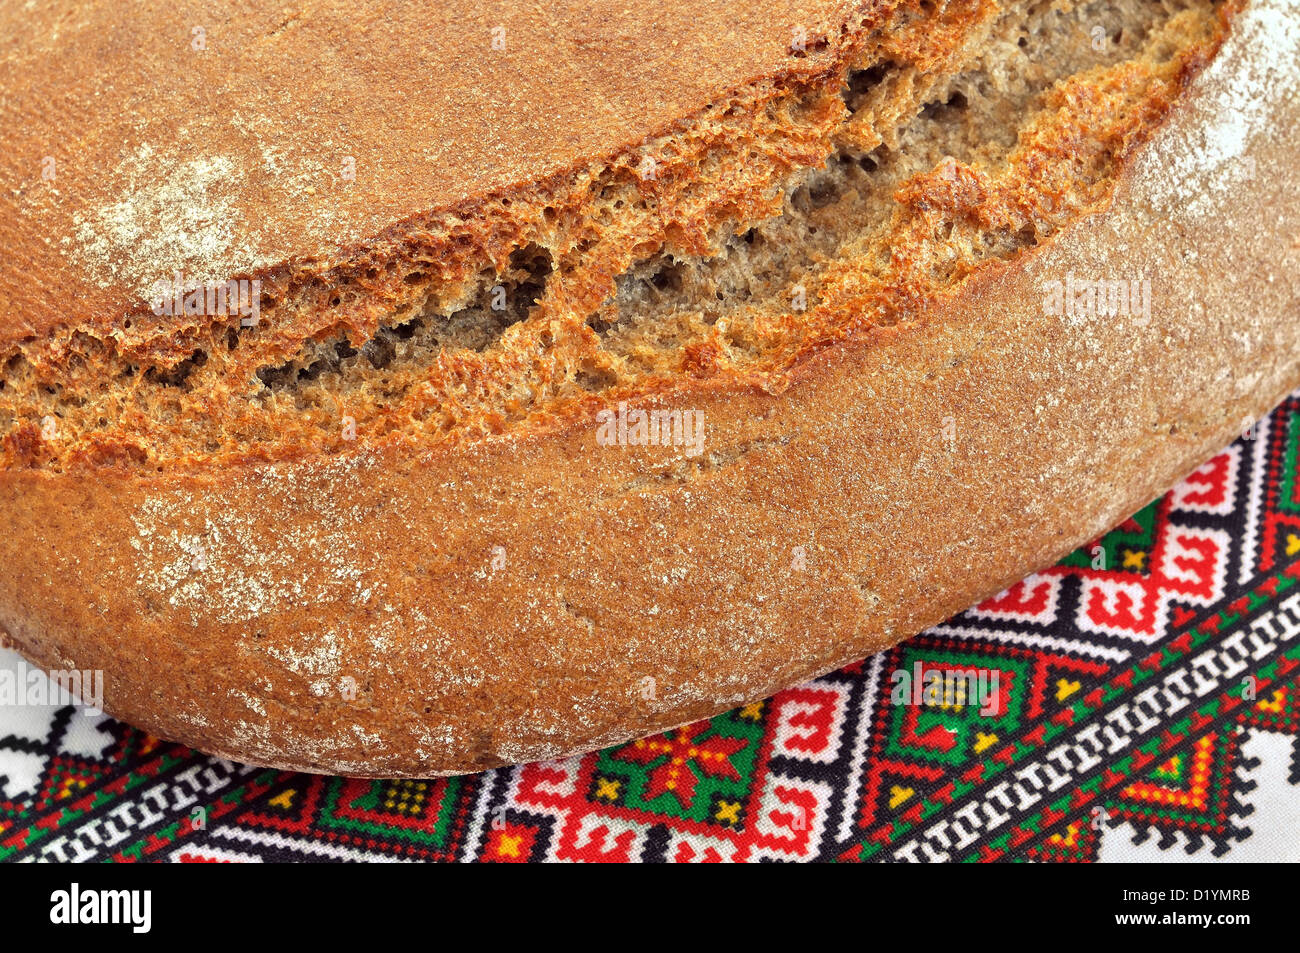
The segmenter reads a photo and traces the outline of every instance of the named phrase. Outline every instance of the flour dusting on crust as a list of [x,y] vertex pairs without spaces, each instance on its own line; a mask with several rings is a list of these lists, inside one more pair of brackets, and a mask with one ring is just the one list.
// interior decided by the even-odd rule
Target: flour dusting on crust
[[1170,124],[1155,147],[1139,163],[1135,184],[1155,210],[1167,214],[1177,209],[1198,220],[1207,216],[1224,204],[1254,172],[1252,161],[1241,161],[1250,143],[1269,129],[1277,100],[1300,96],[1300,0],[1258,0],[1237,15],[1222,50],[1194,84],[1199,94]]
[[62,242],[103,288],[120,282],[148,301],[157,282],[181,270],[187,280],[199,284],[227,279],[231,273],[249,270],[266,263],[235,247],[237,236],[246,230],[235,202],[242,174],[235,161],[224,155],[207,155],[178,159],[160,155],[146,142],[119,166],[116,175],[127,182],[122,199],[74,216],[75,236]]
[[[136,586],[171,605],[189,612],[192,625],[214,620],[223,624],[244,622],[294,606],[310,606],[339,601],[367,604],[379,597],[386,583],[372,572],[378,556],[365,552],[356,529],[373,515],[356,471],[358,457],[319,468],[330,473],[337,489],[334,494],[319,494],[300,484],[298,471],[289,466],[272,466],[258,472],[252,480],[203,492],[176,490],[150,497],[131,515],[137,533],[131,544],[135,552]],[[314,521],[303,528],[284,528],[272,534],[238,516],[238,497],[260,495],[269,509],[300,495],[311,495]],[[310,572],[301,562],[308,553],[329,568],[323,574]]]

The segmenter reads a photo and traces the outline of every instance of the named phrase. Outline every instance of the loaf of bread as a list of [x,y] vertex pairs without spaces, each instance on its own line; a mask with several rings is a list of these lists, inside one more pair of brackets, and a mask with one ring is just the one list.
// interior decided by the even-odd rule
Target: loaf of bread
[[323,2],[297,12],[241,0],[212,5],[61,1],[0,9],[0,248],[0,621],[9,642],[42,667],[104,672],[104,709],[160,736],[253,764],[361,775],[432,776],[589,750],[712,715],[882,649],[1050,563],[1142,506],[1300,384],[1300,6],[1297,0],[780,0],[560,4]]

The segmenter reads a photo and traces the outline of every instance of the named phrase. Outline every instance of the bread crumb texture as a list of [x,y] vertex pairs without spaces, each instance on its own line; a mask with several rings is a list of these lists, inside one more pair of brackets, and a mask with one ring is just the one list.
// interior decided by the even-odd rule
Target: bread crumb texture
[[[405,106],[393,138],[432,168],[425,191],[384,170],[391,153],[348,132],[375,128],[373,110],[390,104],[370,85],[351,91],[392,23],[360,14],[346,27],[330,13],[306,14],[246,34],[209,24],[201,57],[230,42],[259,64],[290,30],[336,68],[337,98],[310,100],[315,126],[288,137],[268,119],[285,88],[283,62],[257,86],[237,81],[225,135],[188,135],[190,87],[123,77],[137,117],[178,109],[165,138],[153,122],[128,123],[118,144],[68,144],[49,181],[39,180],[41,145],[24,138],[5,162],[32,161],[18,187],[0,196],[2,237],[37,221],[50,230],[26,241],[34,261],[59,260],[62,274],[8,256],[0,282],[12,319],[0,333],[0,465],[6,468],[177,468],[345,451],[364,444],[470,442],[509,432],[536,432],[605,407],[706,379],[780,392],[809,355],[869,329],[912,321],[991,262],[1011,259],[1108,204],[1118,170],[1215,52],[1237,7],[1204,0],[884,2],[853,6],[775,7],[764,16],[741,5],[703,4],[696,27],[674,14],[673,35],[607,14],[512,27],[504,7],[501,50],[488,9],[478,52],[443,84],[434,124],[403,132],[424,106]],[[1277,48],[1226,86],[1202,142],[1189,143],[1153,193],[1178,204],[1182,179],[1222,167],[1256,130],[1261,102],[1281,63],[1296,62],[1297,18],[1275,5],[1249,15],[1250,42]],[[44,88],[64,97],[73,126],[98,107],[76,93],[98,7],[65,10],[64,23],[37,43],[29,25],[0,52],[5,128],[19,128]],[[647,90],[677,89],[677,100],[645,106],[606,103],[574,86],[601,71],[666,69],[688,67],[676,87],[646,76]],[[489,102],[493,135],[468,147],[457,106],[481,105],[459,86],[483,80],[472,63],[498,55]],[[570,91],[552,105],[529,77],[514,100],[506,80],[532,71]],[[243,280],[244,307],[211,307],[214,284]],[[594,126],[608,136],[571,154],[547,144]],[[528,53],[539,37],[566,46],[537,65]],[[176,285],[178,314],[159,313],[161,281]],[[86,312],[56,292],[64,279],[83,289]],[[116,24],[114,43],[156,42]],[[612,114],[650,110],[626,129]],[[199,42],[178,12],[179,41]],[[295,241],[288,249],[268,236],[278,228]],[[19,79],[43,55],[45,74]]]

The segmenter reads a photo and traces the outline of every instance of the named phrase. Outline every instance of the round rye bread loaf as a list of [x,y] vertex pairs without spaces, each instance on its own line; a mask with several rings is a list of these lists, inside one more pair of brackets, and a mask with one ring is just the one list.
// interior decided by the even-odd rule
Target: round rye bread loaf
[[586,751],[710,716],[881,650],[1008,586],[1122,520],[1217,451],[1300,382],[1300,0],[751,0],[523,5],[497,0],[426,4],[325,0],[297,13],[258,3],[60,1],[0,9],[0,530],[0,624],[8,644],[45,669],[102,671],[106,711],[153,733],[231,759],[291,769],[373,776],[436,776]]

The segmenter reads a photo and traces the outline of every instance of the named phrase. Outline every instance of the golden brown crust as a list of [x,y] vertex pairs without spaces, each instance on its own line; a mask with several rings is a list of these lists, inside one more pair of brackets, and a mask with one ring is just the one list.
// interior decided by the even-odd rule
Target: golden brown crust
[[[754,80],[815,75],[842,53],[846,30],[881,4],[848,0],[776,0],[759,5],[721,0],[685,4],[590,2],[530,5],[501,0],[454,4],[324,2],[296,8],[239,0],[218,6],[150,0],[125,15],[117,3],[9,4],[0,13],[0,87],[7,134],[0,169],[0,301],[5,309],[0,348],[74,324],[108,330],[141,304],[155,281],[178,268],[200,281],[279,270],[314,273],[408,229],[421,217],[443,210],[472,214],[482,198],[529,191],[651,137]],[[355,181],[342,176],[346,156],[355,159]]]
[[[311,413],[276,414],[276,399],[247,393],[258,369],[285,361],[315,339],[343,333],[358,345],[428,289],[407,282],[428,280],[438,301],[456,301],[484,271],[507,271],[511,253],[549,234],[562,272],[583,258],[582,274],[551,283],[551,313],[601,301],[617,273],[667,242],[679,249],[701,251],[717,216],[744,221],[774,213],[781,175],[822,161],[840,79],[855,46],[908,4],[886,0],[862,5],[776,3],[756,14],[749,4],[710,2],[684,31],[677,4],[650,16],[596,5],[539,23],[484,5],[425,61],[371,33],[372,20],[399,34],[411,26],[391,11],[318,8],[271,26],[234,4],[222,39],[245,66],[234,79],[197,70],[201,85],[149,81],[157,73],[190,75],[187,49],[165,45],[144,55],[129,42],[104,52],[109,63],[146,61],[145,75],[131,84],[63,83],[63,64],[82,55],[81,34],[118,19],[117,10],[94,7],[76,31],[50,30],[59,43],[33,45],[51,63],[46,70],[23,70],[30,49],[5,64],[16,79],[6,118],[25,121],[56,87],[82,107],[58,119],[60,135],[117,145],[78,151],[75,167],[30,152],[52,135],[46,118],[15,153],[12,172],[24,183],[0,211],[0,233],[50,235],[31,260],[0,261],[0,284],[19,320],[0,330],[0,387],[7,360],[33,368],[37,404],[0,400],[0,466],[174,465],[253,452],[266,458],[338,447],[337,427],[324,434]],[[474,433],[502,430],[500,403],[517,403],[510,391],[543,389],[525,375],[557,361],[526,346],[486,358],[462,351],[446,356],[409,406],[393,407],[384,429],[410,423],[428,435],[470,395],[495,397],[469,416]],[[249,276],[263,282],[263,307],[273,312],[233,357],[223,343],[239,321],[153,317],[148,309],[154,283],[175,273],[189,284]],[[198,386],[199,399],[136,400],[142,379],[172,378],[199,351],[226,372]],[[285,56],[330,62],[357,47],[382,54],[325,79],[279,84],[278,60]],[[360,145],[349,152],[302,129],[311,100],[323,98]],[[632,45],[650,62],[655,81],[631,91],[627,71],[611,72],[608,52]],[[624,193],[640,210],[612,229],[592,222],[593,207],[608,190]],[[820,124],[780,122],[781,104],[815,87]],[[633,111],[641,124],[591,114],[593,104],[644,96],[665,100]],[[584,313],[562,314],[564,344],[578,340],[579,362],[593,349]],[[194,141],[152,129],[160,117],[196,114]],[[185,439],[195,418],[224,420],[222,439]],[[697,168],[728,155],[704,195],[692,194]],[[664,167],[656,179],[642,182],[632,168],[651,155]],[[123,404],[102,406],[86,399],[92,389],[127,394]],[[144,11],[134,17],[170,37],[177,24]],[[537,62],[522,70],[514,45],[517,26]],[[219,94],[219,110],[193,111],[191,99]],[[556,117],[558,141],[539,134],[539,116]],[[48,160],[61,172],[51,183],[30,179]],[[38,439],[46,415],[60,420],[58,437]],[[395,108],[394,91],[416,96],[415,107]],[[514,109],[501,109],[499,89],[512,89]],[[342,162],[355,162],[357,179],[343,180]],[[498,18],[505,49],[491,49]],[[45,393],[69,397],[40,410]],[[74,314],[61,305],[70,293],[80,302]],[[397,121],[376,112],[393,105]],[[70,411],[91,405],[87,420]]]
[[[546,424],[550,416],[654,393],[664,378],[732,376],[780,388],[789,365],[848,332],[907,319],[990,254],[1005,256],[1106,202],[1115,164],[1156,123],[1185,80],[1218,43],[1203,0],[1064,1],[1052,6],[988,0],[873,4],[811,70],[774,69],[613,159],[597,153],[583,167],[495,195],[469,193],[455,207],[416,212],[325,260],[314,245],[256,273],[263,282],[263,317],[249,330],[235,317],[156,317],[143,301],[104,320],[80,318],[47,338],[0,348],[0,467],[216,466],[237,458],[273,459],[347,449],[339,419],[349,415],[370,443],[415,433],[421,440],[464,439]],[[1044,113],[1028,120],[1005,169],[961,162],[918,173],[900,189],[895,222],[864,223],[863,245],[824,269],[778,276],[772,292],[805,286],[813,307],[795,314],[785,298],[732,320],[713,314],[646,365],[644,346],[634,360],[595,330],[616,295],[616,281],[658,254],[698,256],[779,210],[790,185],[827,157],[841,161],[884,136],[898,147],[896,124],[917,112],[982,48],[1009,44],[1008,25],[1030,35],[1037,24],[1040,46],[1015,54],[1014,73],[1050,72],[1032,62],[1044,56],[1086,73],[1046,95]],[[263,171],[264,157],[170,143],[171,172],[128,155],[126,172],[103,170],[115,191],[90,214],[82,209],[75,233],[55,233],[60,247],[114,251],[99,262],[109,273],[229,275],[194,261],[254,227],[208,189],[231,188]],[[440,315],[468,305],[487,283],[527,279],[514,260],[519,253],[547,260],[545,291],[520,323],[472,348],[446,341]],[[438,347],[395,372],[353,374],[348,385],[329,373],[322,387],[299,382],[321,354],[336,364],[334,341],[391,346],[393,329],[413,318],[432,331]],[[1117,48],[1154,47],[1128,62],[1094,50],[1084,29],[1122,8],[1128,18],[1111,28]],[[269,91],[244,89],[230,111],[293,124]],[[854,63],[888,73],[868,108],[847,107]],[[140,87],[135,111],[148,116],[174,111],[166,87]],[[1014,140],[1016,107],[1006,102],[986,120]],[[255,227],[268,229],[297,214],[292,204],[271,206]],[[1004,64],[988,65],[966,82],[997,87]],[[318,218],[333,209],[333,197],[308,185]],[[69,277],[74,286],[86,256],[74,250]],[[656,160],[656,176],[641,177],[645,160]],[[40,74],[24,75],[24,90],[40,85]],[[440,201],[436,188],[418,207]]]
[[[342,456],[235,465],[219,472],[7,471],[0,480],[0,565],[0,625],[40,664],[106,670],[106,708],[157,733],[241,760],[313,770],[394,776],[454,772],[584,750],[714,713],[877,650],[1020,578],[1137,509],[1300,382],[1300,175],[1292,158],[1300,136],[1297,7],[1291,0],[1264,0],[1240,14],[1231,40],[1124,173],[1113,205],[1007,265],[987,266],[915,321],[869,331],[805,357],[780,395],[735,380],[686,381],[656,396],[661,405],[704,411],[707,452],[598,446],[591,413],[462,448],[399,442]],[[1152,316],[1077,319],[1044,313],[1044,288],[1067,277],[1151,280]]]

